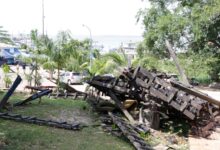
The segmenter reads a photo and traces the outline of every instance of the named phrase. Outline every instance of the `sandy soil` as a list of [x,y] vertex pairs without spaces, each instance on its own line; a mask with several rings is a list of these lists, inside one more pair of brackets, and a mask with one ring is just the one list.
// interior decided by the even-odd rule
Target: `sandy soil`
[[[214,132],[212,134],[208,139],[195,137],[189,137],[189,144],[190,150],[220,150],[220,128],[216,128],[218,129]],[[211,89],[207,87],[198,87],[200,88],[196,88],[200,91],[207,94],[215,99],[220,101],[220,90],[216,89]]]

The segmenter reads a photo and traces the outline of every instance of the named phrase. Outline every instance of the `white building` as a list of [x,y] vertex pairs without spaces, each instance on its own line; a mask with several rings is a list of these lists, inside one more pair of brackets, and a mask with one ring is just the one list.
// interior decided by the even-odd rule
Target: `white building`
[[136,58],[137,54],[137,47],[138,43],[136,42],[128,42],[126,43],[122,43],[121,48],[120,48],[126,56],[128,60],[128,66],[132,66],[131,65],[132,60]]

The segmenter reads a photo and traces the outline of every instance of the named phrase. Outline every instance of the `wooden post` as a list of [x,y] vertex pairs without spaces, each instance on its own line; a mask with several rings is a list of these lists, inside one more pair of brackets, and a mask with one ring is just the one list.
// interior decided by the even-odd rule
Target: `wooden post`
[[20,83],[22,80],[20,76],[18,75],[14,82],[8,91],[4,96],[0,102],[0,110],[4,107],[7,102],[12,94],[13,94],[17,87]]

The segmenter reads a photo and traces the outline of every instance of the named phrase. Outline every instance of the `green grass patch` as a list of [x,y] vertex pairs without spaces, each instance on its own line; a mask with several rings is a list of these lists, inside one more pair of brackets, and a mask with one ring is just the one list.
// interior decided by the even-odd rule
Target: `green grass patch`
[[132,149],[130,145],[120,139],[107,134],[103,132],[98,128],[86,128],[80,131],[70,131],[59,129],[51,128],[40,126],[21,123],[17,123],[10,121],[3,121],[3,123],[1,119],[0,128],[0,133],[5,135],[7,143],[4,147],[5,150],[10,150],[31,149],[35,149],[37,150],[42,149],[73,150],[71,149],[82,150],[86,149],[93,150],[100,150],[105,149],[109,150],[118,149],[118,150],[123,149]]
[[[102,149],[109,150],[130,150],[134,149],[129,143],[119,138],[113,136],[106,133],[99,127],[90,127],[84,128],[79,131],[71,131],[62,129],[58,129],[50,127],[36,125],[0,119],[0,149],[9,150],[24,150],[28,149],[37,150],[41,149],[54,150],[74,150],[104,150]],[[12,112],[21,114],[29,116],[34,116],[46,119],[55,119],[70,122],[72,121],[85,122],[89,125],[96,124],[97,122],[96,117],[97,117],[86,102],[82,100],[60,99],[50,99],[45,96],[42,99],[41,103],[38,103],[38,100],[31,103],[25,106],[13,108]],[[9,102],[13,103],[25,98],[23,94],[15,94],[10,98]],[[4,95],[0,92],[0,98]]]

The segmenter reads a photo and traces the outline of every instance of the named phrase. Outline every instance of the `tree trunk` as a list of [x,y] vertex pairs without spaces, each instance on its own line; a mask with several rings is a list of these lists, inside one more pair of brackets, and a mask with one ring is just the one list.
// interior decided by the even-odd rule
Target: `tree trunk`
[[50,70],[50,80],[54,79],[53,78],[53,71],[55,70]]
[[188,81],[187,76],[186,76],[184,71],[182,67],[181,69],[181,67],[176,56],[175,52],[174,52],[170,43],[168,40],[165,40],[166,46],[170,54],[170,55],[173,59],[179,73],[181,77],[182,82],[187,85],[190,85]]

